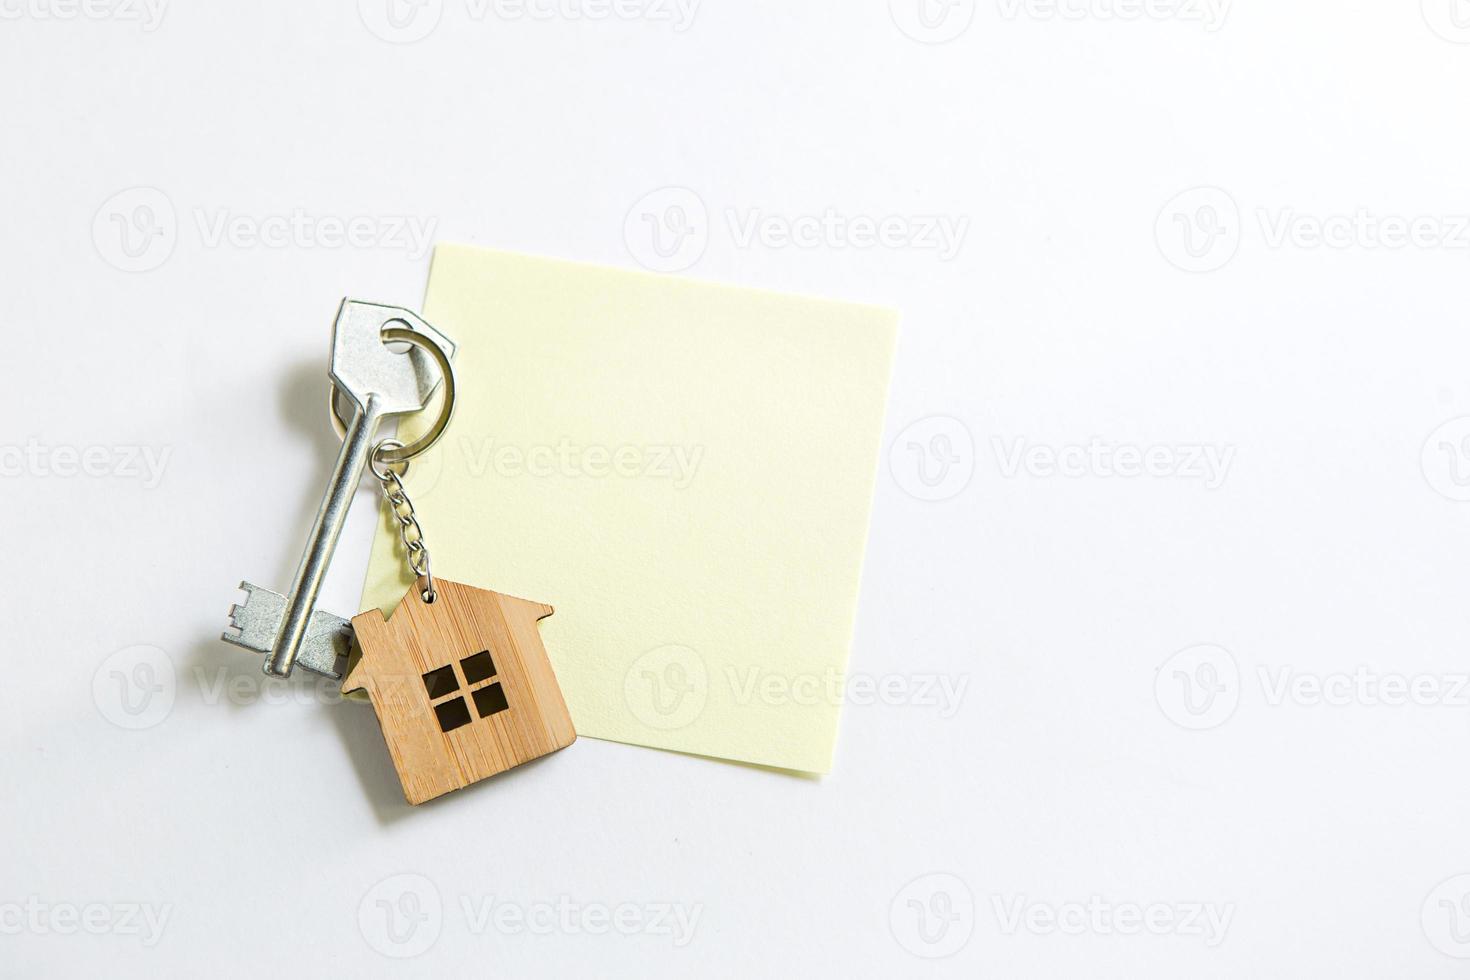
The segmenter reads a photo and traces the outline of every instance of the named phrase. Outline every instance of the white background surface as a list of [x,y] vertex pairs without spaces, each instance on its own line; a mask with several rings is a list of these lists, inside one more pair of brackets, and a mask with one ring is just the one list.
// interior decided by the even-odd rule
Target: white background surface
[[[9,976],[579,976],[1455,976],[1470,953],[1466,661],[1470,473],[1464,100],[1470,56],[1452,1],[1230,4],[1154,0],[1138,18],[1109,18],[1113,0],[1068,0],[1069,17],[1007,0],[932,6],[927,30],[910,4],[703,3],[684,26],[633,0],[630,20],[435,1],[391,44],[381,3],[172,4],[147,26],[108,0],[69,20],[61,0],[3,0],[0,282],[4,345],[3,777],[0,816],[0,973]],[[674,264],[701,278],[888,304],[904,312],[851,670],[892,684],[893,702],[846,707],[834,775],[812,780],[594,741],[420,811],[406,809],[366,708],[326,704],[308,678],[264,689],[254,663],[216,639],[239,579],[287,585],[335,448],[322,408],[327,329],[341,295],[418,305],[428,263],[392,233],[403,215],[447,239],[626,266]],[[829,212],[842,220],[964,221],[958,252],[838,236],[816,248],[742,236],[753,214],[787,224]],[[366,487],[330,576],[323,606],[355,611],[373,515]],[[318,227],[287,243],[213,237],[219,220],[249,231],[298,212],[312,222],[363,217],[374,244],[342,245]],[[1152,475],[1124,476],[1085,448],[1164,447]],[[652,251],[643,214],[676,226],[679,205],[695,234],[667,263]],[[925,683],[964,684],[958,704],[926,704]],[[1210,480],[1188,466],[1208,446],[1230,465]],[[156,481],[127,465],[136,448],[166,461]],[[65,475],[90,447],[93,475]],[[1393,224],[1424,217],[1409,245]]]

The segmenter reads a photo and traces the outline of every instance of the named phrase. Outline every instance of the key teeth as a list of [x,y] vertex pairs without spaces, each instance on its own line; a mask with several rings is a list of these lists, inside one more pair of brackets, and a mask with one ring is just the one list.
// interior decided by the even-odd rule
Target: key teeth
[[241,581],[237,587],[238,590],[244,592],[246,596],[244,603],[233,603],[229,608],[227,615],[232,627],[239,628],[238,617],[243,609],[244,605],[248,604],[250,596],[253,591],[253,587],[247,582]]
[[242,580],[237,587],[238,590],[244,592],[246,596],[244,603],[232,603],[227,614],[231,628],[240,629],[238,618],[244,607],[248,602],[254,590],[254,586],[247,582]]
[[[238,619],[241,608],[241,604],[231,604],[227,614],[228,623],[226,628],[221,634],[221,639],[225,641],[238,644],[243,631]],[[240,588],[244,589],[245,583],[242,582]]]
[[261,589],[247,580],[241,580],[236,588],[245,594],[244,602],[231,604],[227,614],[228,626],[220,635],[221,640],[241,647],[259,652],[245,637],[246,625],[241,619],[251,601]]
[[[269,654],[286,600],[284,596],[242,580],[238,587],[245,595],[244,602],[231,605],[228,615],[228,627],[221,635],[222,640],[256,653]],[[307,637],[295,665],[334,679],[341,679],[337,665],[350,651],[352,640],[351,621],[317,608],[309,621]]]

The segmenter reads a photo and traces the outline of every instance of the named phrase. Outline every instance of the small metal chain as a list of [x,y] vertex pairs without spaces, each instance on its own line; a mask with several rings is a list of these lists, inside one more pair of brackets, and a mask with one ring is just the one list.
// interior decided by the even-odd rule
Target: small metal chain
[[403,443],[390,439],[379,442],[374,448],[370,462],[370,467],[375,478],[380,482],[385,500],[392,515],[399,525],[400,538],[406,550],[408,566],[413,573],[424,580],[422,596],[426,603],[433,603],[437,597],[432,573],[430,556],[423,532],[401,478],[408,473],[408,461],[392,464],[383,464],[381,456],[390,450],[403,448]]

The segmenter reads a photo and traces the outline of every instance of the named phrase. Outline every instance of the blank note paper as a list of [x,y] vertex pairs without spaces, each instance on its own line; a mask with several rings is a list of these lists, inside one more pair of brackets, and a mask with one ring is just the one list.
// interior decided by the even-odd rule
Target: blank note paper
[[[406,482],[430,544],[436,575],[555,606],[540,628],[579,734],[807,772],[830,771],[856,604],[896,326],[893,311],[459,246],[440,246],[435,253],[423,316],[458,342],[459,409],[443,441],[413,465]],[[410,584],[396,530],[385,518],[374,543],[362,606],[391,609]],[[410,437],[425,424],[420,416],[403,426]]]

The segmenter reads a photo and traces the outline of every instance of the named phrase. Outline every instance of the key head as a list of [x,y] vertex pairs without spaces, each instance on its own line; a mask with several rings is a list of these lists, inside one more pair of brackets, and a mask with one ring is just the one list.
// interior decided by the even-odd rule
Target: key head
[[382,330],[391,326],[405,326],[434,340],[451,359],[456,347],[451,340],[411,311],[397,307],[344,299],[334,324],[330,374],[338,389],[364,409],[371,398],[378,413],[387,416],[423,410],[442,379],[433,361],[422,351],[412,347],[406,354],[391,351],[382,340]]

